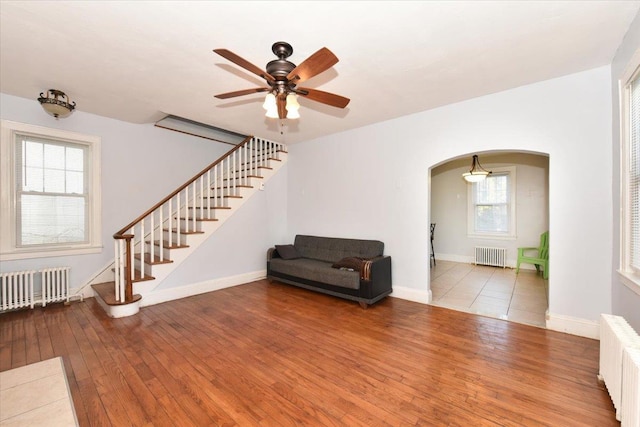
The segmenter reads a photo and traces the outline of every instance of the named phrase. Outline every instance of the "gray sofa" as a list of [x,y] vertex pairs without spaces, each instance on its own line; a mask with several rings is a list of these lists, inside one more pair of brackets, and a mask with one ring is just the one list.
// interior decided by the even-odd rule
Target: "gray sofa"
[[289,284],[339,297],[359,302],[361,306],[365,307],[378,301],[392,292],[391,273],[391,257],[383,255],[384,243],[379,241],[297,235],[293,245],[278,245],[267,251],[267,278]]

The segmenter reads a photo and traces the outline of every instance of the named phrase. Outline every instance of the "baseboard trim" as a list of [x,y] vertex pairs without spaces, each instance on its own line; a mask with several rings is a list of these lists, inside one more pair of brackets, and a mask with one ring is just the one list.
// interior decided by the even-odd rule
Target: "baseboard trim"
[[599,323],[595,321],[563,315],[548,313],[546,324],[547,329],[579,336],[595,339],[599,339]]
[[156,290],[142,295],[141,306],[143,307],[179,299],[227,288],[248,283],[266,278],[266,269],[253,272],[221,278],[209,280],[193,284],[164,289]]
[[[440,260],[447,261],[462,263],[467,264],[474,264],[474,256],[467,256],[451,254],[440,254],[436,253],[436,262]],[[505,264],[506,268],[515,268],[517,263],[517,259],[506,259]],[[535,266],[528,264],[523,263],[520,267],[520,269],[525,270],[535,270]]]
[[425,304],[429,304],[432,299],[432,294],[431,290],[422,290],[404,287],[400,287],[393,285],[393,292],[389,295],[392,297],[421,303]]

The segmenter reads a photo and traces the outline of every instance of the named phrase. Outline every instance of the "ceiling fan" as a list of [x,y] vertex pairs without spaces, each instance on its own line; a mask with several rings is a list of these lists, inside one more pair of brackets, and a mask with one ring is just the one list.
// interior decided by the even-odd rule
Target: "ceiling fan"
[[214,52],[241,67],[265,79],[268,87],[258,87],[215,95],[216,98],[225,99],[268,91],[263,107],[267,110],[267,117],[280,118],[298,118],[296,94],[311,100],[339,108],[344,108],[349,104],[350,99],[331,93],[304,87],[298,87],[299,84],[329,69],[340,60],[327,48],[323,47],[297,66],[286,59],[294,52],[290,44],[281,41],[272,44],[272,52],[279,58],[269,62],[266,66],[266,71],[254,65],[227,49],[214,49]]

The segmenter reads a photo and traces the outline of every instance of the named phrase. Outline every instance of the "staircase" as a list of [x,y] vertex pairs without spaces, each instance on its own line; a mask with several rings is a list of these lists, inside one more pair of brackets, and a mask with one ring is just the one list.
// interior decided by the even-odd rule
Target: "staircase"
[[165,278],[201,244],[252,195],[263,187],[265,182],[287,161],[286,145],[250,137],[241,143],[114,235],[114,264],[107,272],[110,277],[105,282],[92,285],[97,300],[110,317],[123,317],[136,314],[139,310],[143,297],[150,294]]

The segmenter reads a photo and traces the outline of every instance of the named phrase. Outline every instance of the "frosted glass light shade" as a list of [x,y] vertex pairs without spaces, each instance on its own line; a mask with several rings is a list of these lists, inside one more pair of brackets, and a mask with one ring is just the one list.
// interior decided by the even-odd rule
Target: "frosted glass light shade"
[[64,92],[54,89],[47,90],[46,96],[41,92],[38,100],[45,111],[56,119],[68,117],[72,113],[75,108],[75,102],[69,102],[69,98]]
[[488,176],[488,172],[484,171],[479,171],[477,172],[471,173],[469,172],[463,173],[463,178],[468,182],[479,182],[483,180]]
[[265,100],[263,104],[263,108],[268,111],[271,108],[277,108],[275,95],[272,93],[268,93],[265,98]]
[[279,118],[277,106],[274,103],[274,105],[269,107],[266,112],[265,116],[269,118]]
[[299,110],[300,106],[297,100],[297,96],[292,93],[287,95],[286,101],[287,119],[296,119],[300,118]]

